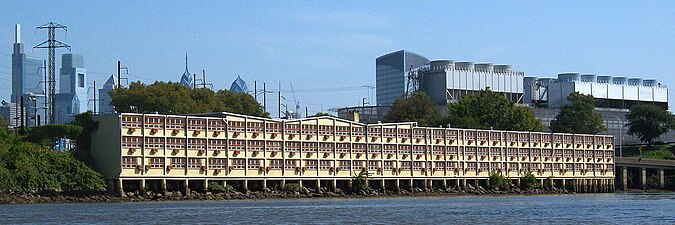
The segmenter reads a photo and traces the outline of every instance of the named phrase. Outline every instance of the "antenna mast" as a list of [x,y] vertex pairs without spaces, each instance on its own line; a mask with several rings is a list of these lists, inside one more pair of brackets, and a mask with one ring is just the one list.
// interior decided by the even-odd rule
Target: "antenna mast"
[[45,41],[35,46],[34,48],[48,48],[48,73],[49,71],[48,80],[48,88],[47,99],[49,106],[49,123],[52,124],[55,122],[55,90],[56,86],[55,73],[55,48],[67,48],[70,52],[71,47],[63,42],[55,40],[55,33],[56,29],[63,29],[67,34],[67,27],[57,23],[51,22],[37,27],[36,29],[48,29],[48,40]]

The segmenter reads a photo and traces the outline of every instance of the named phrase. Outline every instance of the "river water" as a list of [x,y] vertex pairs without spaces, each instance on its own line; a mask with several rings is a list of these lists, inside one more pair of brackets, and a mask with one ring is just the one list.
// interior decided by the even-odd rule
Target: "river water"
[[466,224],[470,223],[489,224],[548,224],[552,223],[567,224],[675,224],[675,193],[618,193],[612,194],[551,195],[539,196],[475,196],[453,197],[408,197],[386,198],[257,200],[217,201],[153,202],[91,203],[26,204],[22,205],[0,205],[0,224],[28,223],[45,224],[101,223],[116,224],[138,223],[165,224],[171,223],[184,224],[206,223],[239,224],[432,224]]

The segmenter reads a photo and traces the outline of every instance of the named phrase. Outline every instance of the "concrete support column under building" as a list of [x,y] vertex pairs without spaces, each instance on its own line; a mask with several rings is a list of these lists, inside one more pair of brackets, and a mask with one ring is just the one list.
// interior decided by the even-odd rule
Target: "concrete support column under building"
[[267,189],[267,179],[263,179],[262,182],[262,187],[263,189]]
[[423,189],[426,190],[430,187],[429,186],[428,184],[430,180],[426,179],[424,179],[423,182],[424,182],[423,185]]
[[298,180],[299,187],[305,187],[303,185],[303,181],[302,180]]
[[386,180],[382,179],[381,178],[380,183],[382,190],[386,190],[385,181]]
[[146,196],[146,184],[145,179],[141,179],[139,183],[140,183],[139,186],[140,192],[142,196]]
[[165,194],[166,196],[167,190],[167,183],[166,179],[161,179],[160,182],[160,190],[164,196]]
[[660,189],[664,189],[665,185],[665,173],[664,169],[660,169],[658,170],[659,176],[659,185]]
[[622,190],[627,191],[628,189],[628,177],[627,166],[623,166],[625,167],[622,167],[621,177],[622,183]]
[[561,185],[562,189],[567,190],[566,183],[566,179],[561,179]]
[[442,187],[443,189],[447,189],[448,188],[447,184],[447,180],[445,179],[443,179],[442,182]]
[[334,192],[338,191],[337,190],[337,179],[333,179],[332,182],[331,190]]
[[400,180],[397,178],[394,183],[395,187],[394,185],[396,191],[399,191],[400,189]]
[[242,182],[242,187],[246,193],[247,192],[249,191],[248,186],[248,179],[244,179],[243,184]]
[[123,185],[123,181],[122,179],[118,179],[116,183],[117,188],[116,192],[117,190],[117,195],[121,197],[125,197],[124,189]]
[[184,195],[186,196],[190,196],[191,192],[189,186],[189,182],[186,178],[186,180],[184,180],[183,185]]
[[463,180],[462,178],[462,187],[466,188],[467,186],[467,181],[465,177]]
[[207,179],[205,179],[203,185],[203,189],[205,192],[208,191],[209,187],[209,180]]
[[285,179],[281,179],[280,184],[280,188],[283,190],[285,188],[286,180]]
[[645,189],[647,188],[646,183],[646,179],[647,175],[646,168],[642,167],[641,169],[640,167],[641,173],[641,186],[644,190]]
[[321,181],[322,180],[318,179],[316,181],[316,187],[317,191],[321,189]]
[[413,188],[413,182],[414,184],[413,179],[410,179],[409,182],[409,188],[408,186],[409,190],[412,190]]

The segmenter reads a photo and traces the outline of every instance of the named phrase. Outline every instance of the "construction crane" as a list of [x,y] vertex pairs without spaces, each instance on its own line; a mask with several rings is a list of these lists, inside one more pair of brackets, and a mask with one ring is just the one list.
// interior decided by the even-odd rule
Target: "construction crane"
[[[300,111],[299,113],[300,107],[299,103],[296,98],[294,89],[292,83],[290,83],[291,88],[294,100],[296,110],[295,112],[298,116],[299,119]],[[306,114],[305,116],[307,116]]]

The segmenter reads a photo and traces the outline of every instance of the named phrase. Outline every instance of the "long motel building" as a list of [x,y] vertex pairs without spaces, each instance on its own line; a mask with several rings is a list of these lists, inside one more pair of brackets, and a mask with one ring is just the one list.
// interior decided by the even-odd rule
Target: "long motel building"
[[614,136],[559,133],[421,127],[412,122],[367,124],[331,117],[321,117],[287,120],[271,119],[223,112],[194,115],[168,115],[123,113],[94,116],[99,125],[92,137],[92,154],[111,191],[121,194],[135,190],[179,191],[189,194],[191,190],[206,190],[211,181],[246,189],[278,187],[291,183],[312,187],[343,188],[350,186],[353,177],[364,171],[370,186],[386,189],[486,185],[491,173],[500,173],[517,184],[524,174],[531,171],[543,185],[545,178],[551,178],[555,186],[592,191],[614,191]]

